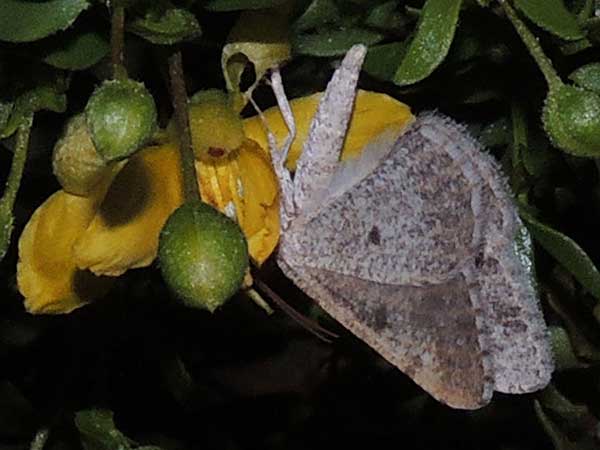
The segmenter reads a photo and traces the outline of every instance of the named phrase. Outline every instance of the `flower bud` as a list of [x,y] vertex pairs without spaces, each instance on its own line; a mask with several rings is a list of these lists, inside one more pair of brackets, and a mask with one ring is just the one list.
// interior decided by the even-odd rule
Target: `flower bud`
[[157,122],[156,106],[152,97],[143,84],[129,79],[123,80],[112,80],[106,81],[94,91],[88,102],[85,111],[87,123],[89,127],[93,141],[100,155],[107,161],[121,160],[129,156],[141,147],[152,135],[155,130]]
[[54,173],[64,190],[71,194],[83,196],[89,195],[93,189],[110,169],[107,164],[97,152],[92,140],[83,114],[78,114],[69,120],[62,136],[54,146],[52,162]]
[[237,224],[209,205],[200,201],[186,202],[170,216],[160,234],[158,255],[163,276],[169,286],[187,306],[213,311],[227,301],[241,287],[248,265],[248,252],[247,243],[242,232]]
[[598,157],[600,153],[600,96],[593,92],[574,86],[561,84],[550,90],[544,106],[543,115],[544,128],[556,146],[566,152],[579,156]]

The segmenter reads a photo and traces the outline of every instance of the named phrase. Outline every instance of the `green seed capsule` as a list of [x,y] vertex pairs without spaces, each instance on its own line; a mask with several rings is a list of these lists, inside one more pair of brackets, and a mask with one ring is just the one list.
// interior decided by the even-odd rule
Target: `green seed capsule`
[[141,147],[152,135],[155,130],[157,122],[157,115],[154,100],[143,84],[129,79],[123,80],[112,80],[106,81],[94,91],[88,102],[85,111],[87,122],[95,145],[101,156],[107,161],[121,160],[129,156]]
[[187,202],[177,209],[169,218],[162,230],[160,236],[158,256],[163,277],[171,288],[187,306],[213,311],[227,301],[241,287],[248,264],[248,252],[247,243],[241,230],[237,224],[215,209],[201,201]]
[[579,156],[600,157],[600,96],[592,92],[579,87],[562,84],[550,90],[545,103],[542,117],[545,129],[555,145],[566,152]]

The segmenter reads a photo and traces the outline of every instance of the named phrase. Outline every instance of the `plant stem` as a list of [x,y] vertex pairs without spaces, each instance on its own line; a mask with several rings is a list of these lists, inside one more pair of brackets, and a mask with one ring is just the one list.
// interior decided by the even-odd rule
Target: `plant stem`
[[528,141],[526,115],[522,105],[517,99],[513,99],[511,103],[511,118],[513,139],[511,160],[512,158],[511,186],[515,194],[520,192],[526,176],[526,170],[523,161],[523,151],[528,147]]
[[125,12],[124,7],[118,2],[113,8],[111,19],[111,60],[114,79],[123,79],[128,77],[124,65],[124,34]]
[[10,240],[13,222],[13,208],[20,185],[28,150],[30,132],[33,122],[33,113],[29,113],[24,119],[17,131],[17,139],[10,172],[8,177],[3,195],[0,201],[0,260],[5,256]]
[[507,0],[498,0],[503,8],[506,15],[512,23],[533,58],[542,72],[548,84],[550,90],[560,87],[563,83],[555,71],[549,58],[546,56],[537,39],[529,30],[522,20],[518,16]]
[[252,288],[248,288],[248,289],[244,291],[249,298],[258,306],[265,311],[268,316],[274,313],[273,309],[270,306],[258,292]]
[[200,199],[198,187],[197,176],[194,163],[195,159],[193,151],[189,122],[188,109],[188,100],[183,72],[181,52],[176,50],[169,58],[169,73],[171,88],[171,93],[174,110],[174,115],[179,138],[183,179],[184,196],[186,201],[192,201]]
[[30,450],[42,450],[44,447],[49,436],[49,428],[45,427],[38,430],[30,446]]

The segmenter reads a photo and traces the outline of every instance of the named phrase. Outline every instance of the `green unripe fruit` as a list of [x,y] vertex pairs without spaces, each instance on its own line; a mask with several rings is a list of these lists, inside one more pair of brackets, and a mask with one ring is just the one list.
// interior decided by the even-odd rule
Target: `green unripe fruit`
[[566,152],[579,156],[600,157],[600,96],[594,93],[575,86],[561,84],[557,87],[551,89],[544,105],[543,116],[544,128],[556,146]]
[[160,235],[158,256],[163,277],[171,288],[187,306],[213,311],[227,301],[240,287],[249,264],[247,242],[239,226],[233,221],[209,205],[200,201],[188,202],[181,206],[170,216],[162,230]]
[[591,63],[578,68],[569,75],[569,77],[575,84],[585,89],[596,93],[600,93],[600,63]]
[[157,115],[156,108],[153,98],[143,84],[130,79],[106,81],[94,91],[85,109],[86,119],[95,145],[101,156],[107,161],[121,160],[129,156],[141,147],[154,133],[157,123]]
[[107,174],[111,170],[109,166],[98,153],[93,143],[83,114],[78,114],[69,120],[62,136],[57,142],[54,147],[52,160],[54,173],[64,190],[72,194],[85,196],[90,194],[93,189]]

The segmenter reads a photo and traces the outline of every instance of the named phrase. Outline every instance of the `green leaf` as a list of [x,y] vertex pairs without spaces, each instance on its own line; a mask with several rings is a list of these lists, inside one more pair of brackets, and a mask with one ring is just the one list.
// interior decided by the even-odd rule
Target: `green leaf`
[[547,251],[577,279],[581,285],[597,298],[600,299],[600,273],[585,252],[571,239],[559,232],[540,222],[536,219],[524,207],[520,207],[520,214],[533,236],[542,246]]
[[534,404],[534,408],[537,416],[546,432],[550,438],[556,450],[578,450],[577,446],[571,442],[568,438],[558,427],[545,413],[539,401],[535,399]]
[[339,56],[344,54],[351,46],[360,43],[364,44],[368,46],[376,43],[382,40],[384,36],[381,34],[367,29],[355,27],[357,28],[349,28],[333,30],[326,30],[313,34],[302,34],[295,37],[292,41],[292,47],[295,53],[323,57]]
[[400,29],[404,22],[404,18],[398,13],[398,2],[394,0],[374,6],[369,13],[364,23],[367,26],[387,30]]
[[205,6],[206,9],[210,11],[218,11],[223,12],[227,11],[250,10],[270,8],[283,4],[286,0],[210,0]]
[[559,370],[588,367],[588,364],[581,362],[575,353],[568,334],[564,328],[555,326],[551,326],[549,329],[551,343],[552,347],[556,370]]
[[7,124],[13,109],[14,103],[9,101],[0,101],[0,135],[2,135],[4,129]]
[[544,408],[552,411],[572,423],[586,419],[590,413],[588,408],[584,405],[575,404],[565,397],[562,393],[558,391],[554,385],[551,384],[539,394],[539,400],[542,405],[543,403]]
[[57,0],[35,1],[11,0],[0,0],[0,40],[12,42],[28,42],[38,40],[70,26],[82,11],[89,7],[90,3],[86,0]]
[[37,84],[25,90],[17,97],[9,120],[4,129],[0,130],[0,138],[5,138],[13,134],[29,114],[42,110],[47,110],[60,113],[64,112],[67,106],[66,89],[66,80],[58,74],[41,76]]
[[600,63],[592,63],[583,66],[577,69],[569,75],[569,79],[579,86],[587,90],[600,94]]
[[293,27],[297,32],[319,27],[327,24],[334,23],[340,19],[340,15],[339,10],[336,4],[333,0],[314,0],[306,9],[298,19],[294,22]]
[[364,70],[371,75],[377,78],[385,80],[391,80],[396,72],[398,63],[402,58],[406,52],[407,46],[406,42],[396,42],[374,46],[369,48],[363,67]]
[[82,444],[85,450],[128,450],[132,448],[129,439],[117,429],[114,423],[112,411],[103,409],[91,409],[77,412],[75,416],[75,424],[80,433]]
[[567,10],[562,0],[514,0],[515,6],[520,10],[531,20],[540,27],[551,33],[565,40],[573,40],[582,39],[584,35],[577,22],[576,17]]
[[183,41],[193,39],[201,35],[201,30],[200,26],[195,16],[190,12],[184,9],[178,8],[162,8],[158,2],[153,2],[151,6],[142,17],[137,17],[128,23],[127,29],[154,44],[171,45]]
[[98,32],[92,31],[86,31],[84,32],[68,32],[55,37],[44,43],[43,58],[44,62],[56,68],[67,70],[84,70],[98,63],[109,51],[109,45],[107,37]]
[[396,73],[393,80],[397,85],[406,85],[415,83],[422,80],[428,76],[441,64],[448,52],[456,30],[462,0],[427,0],[422,10],[416,33],[410,44],[405,56]]

